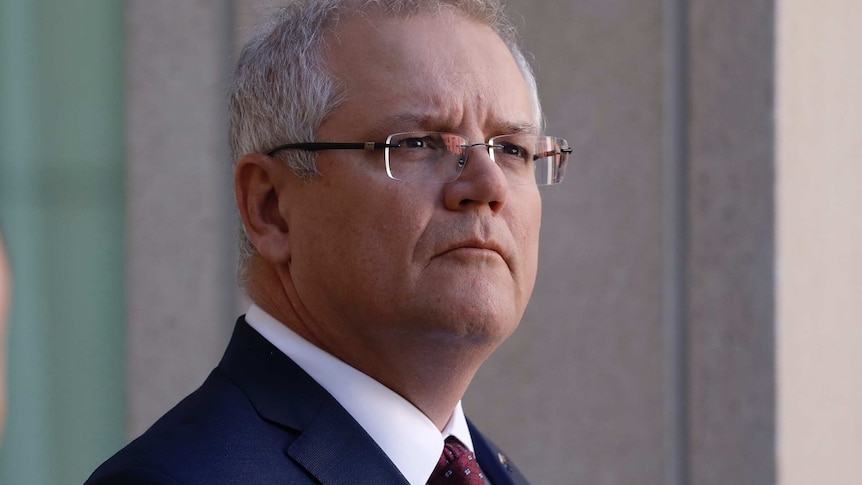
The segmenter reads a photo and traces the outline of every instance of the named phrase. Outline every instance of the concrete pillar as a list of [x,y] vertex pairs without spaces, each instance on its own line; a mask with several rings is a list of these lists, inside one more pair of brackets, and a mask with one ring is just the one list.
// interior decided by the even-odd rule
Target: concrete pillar
[[688,49],[689,80],[688,247],[688,424],[688,483],[702,485],[758,485],[775,483],[774,264],[774,7],[771,0],[690,1]]
[[219,359],[237,313],[235,306],[233,195],[225,135],[226,82],[228,78],[232,32],[230,1],[188,2],[132,0],[127,7],[128,276],[129,432],[136,436],[186,394],[200,384]]

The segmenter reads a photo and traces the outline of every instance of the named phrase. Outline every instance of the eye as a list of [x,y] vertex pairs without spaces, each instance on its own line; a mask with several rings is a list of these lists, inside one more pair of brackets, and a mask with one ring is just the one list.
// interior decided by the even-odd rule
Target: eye
[[399,144],[401,147],[408,148],[422,148],[426,145],[422,138],[407,138],[409,139],[402,140]]
[[441,146],[441,142],[438,136],[423,136],[421,137],[414,137],[406,138],[400,141],[399,145],[405,148],[420,149],[439,149]]
[[529,159],[529,150],[523,147],[514,144],[508,143],[502,143],[499,148],[499,152],[507,157],[513,157],[525,160]]

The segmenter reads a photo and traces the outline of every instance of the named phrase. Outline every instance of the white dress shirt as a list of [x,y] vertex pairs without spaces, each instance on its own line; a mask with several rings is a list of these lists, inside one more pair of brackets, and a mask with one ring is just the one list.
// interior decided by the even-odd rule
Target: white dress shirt
[[445,437],[455,436],[470,450],[475,451],[460,400],[456,406],[449,421],[442,432],[438,430],[432,421],[410,402],[372,378],[312,344],[275,319],[256,305],[252,305],[245,316],[249,325],[290,358],[336,399],[371,437],[412,485],[425,485],[435,467],[443,450]]

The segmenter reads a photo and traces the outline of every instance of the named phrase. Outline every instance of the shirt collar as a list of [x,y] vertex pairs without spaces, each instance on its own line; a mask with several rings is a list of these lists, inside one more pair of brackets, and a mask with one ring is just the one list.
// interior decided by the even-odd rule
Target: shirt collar
[[312,344],[254,304],[248,310],[245,318],[249,325],[298,365],[335,398],[338,402],[364,429],[391,460],[411,485],[424,485],[435,467],[443,450],[445,436],[454,435],[469,449],[475,451],[460,400],[457,404],[449,421],[441,433],[429,418],[407,400],[367,375]]

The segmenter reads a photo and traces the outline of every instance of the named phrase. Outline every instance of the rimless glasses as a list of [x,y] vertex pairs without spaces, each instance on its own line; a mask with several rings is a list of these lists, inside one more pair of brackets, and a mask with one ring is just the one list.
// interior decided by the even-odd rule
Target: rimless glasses
[[469,149],[475,147],[485,147],[490,157],[503,171],[510,185],[553,185],[563,181],[568,156],[572,151],[565,139],[551,136],[524,134],[512,134],[492,137],[485,143],[472,143],[466,138],[457,134],[434,132],[408,132],[389,135],[385,142],[328,143],[324,142],[293,143],[277,146],[264,153],[271,156],[282,150],[301,150],[312,151],[354,149],[373,150],[384,150],[385,170],[390,179],[406,181],[452,182],[459,177],[467,163]]

